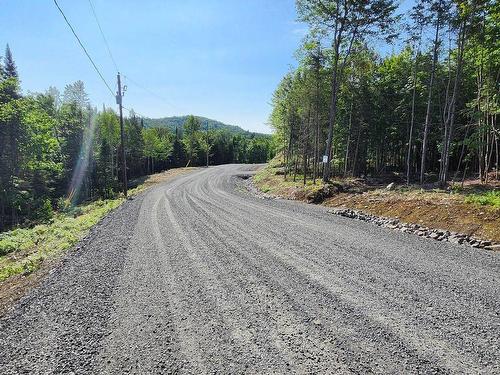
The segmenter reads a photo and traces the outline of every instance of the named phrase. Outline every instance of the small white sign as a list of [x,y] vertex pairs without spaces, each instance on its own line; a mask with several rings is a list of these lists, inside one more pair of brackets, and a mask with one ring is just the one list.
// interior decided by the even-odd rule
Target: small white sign
[[328,156],[327,155],[323,155],[323,163],[327,163],[328,161]]

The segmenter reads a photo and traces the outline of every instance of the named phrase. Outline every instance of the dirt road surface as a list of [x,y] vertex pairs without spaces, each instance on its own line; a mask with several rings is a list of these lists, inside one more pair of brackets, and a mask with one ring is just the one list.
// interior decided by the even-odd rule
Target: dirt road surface
[[200,170],[159,185],[123,205],[102,221],[77,251],[72,252],[59,267],[17,304],[0,322],[0,369],[1,374],[70,373],[80,374],[219,373],[385,373],[500,373],[500,254],[426,239],[329,214],[326,208],[287,201],[262,199],[240,188],[238,175],[245,175],[256,167],[245,165],[227,165]]

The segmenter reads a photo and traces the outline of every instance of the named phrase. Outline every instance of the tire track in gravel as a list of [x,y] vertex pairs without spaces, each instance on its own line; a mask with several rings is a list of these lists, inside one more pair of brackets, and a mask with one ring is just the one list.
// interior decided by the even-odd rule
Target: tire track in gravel
[[[218,251],[215,257],[204,257],[203,261],[217,269],[219,275],[224,274],[224,286],[229,289],[234,289],[234,285],[239,286],[240,294],[236,288],[233,298],[239,301],[238,314],[245,316],[246,321],[251,320],[250,327],[259,326],[258,330],[254,328],[249,333],[253,335],[252,341],[264,347],[265,351],[260,350],[260,355],[280,353],[277,357],[279,361],[274,366],[273,370],[289,371],[303,367],[296,364],[302,362],[297,360],[295,353],[286,350],[287,343],[280,338],[279,326],[275,322],[280,321],[282,326],[286,326],[288,331],[297,332],[304,332],[308,329],[304,324],[302,317],[289,313],[284,298],[276,296],[276,292],[264,285],[259,285],[259,278],[256,274],[257,268],[246,259],[241,257],[239,253],[235,254],[233,249],[242,244],[237,244],[228,237],[220,235],[220,231],[215,230],[205,224],[199,230],[205,232],[205,238],[214,238],[214,243],[222,244],[222,251]],[[255,364],[255,354],[254,359],[251,363],[246,363],[245,368]],[[199,216],[205,217],[206,213],[195,210]],[[266,332],[265,337],[258,332]],[[267,310],[273,310],[271,315]],[[215,221],[209,222],[216,225]],[[256,304],[256,299],[261,302]],[[265,300],[260,297],[265,296]],[[272,356],[269,360],[273,360]]]
[[[300,284],[309,284],[315,288],[324,288],[327,294],[337,296],[340,289],[344,292],[340,299],[342,304],[349,306],[349,310],[359,315],[360,314],[367,316],[362,312],[367,306],[360,306],[359,303],[355,303],[356,299],[347,293],[350,289],[349,284],[343,283],[340,278],[335,278],[333,281],[329,279],[323,280],[318,278],[311,280],[303,280]],[[294,277],[303,278],[307,279],[307,275],[312,274],[322,275],[321,269],[312,270],[302,266],[297,266],[308,261],[304,258],[294,257],[292,253],[287,256],[277,258],[278,263],[282,263],[285,269],[289,268],[292,272],[298,275]],[[374,326],[379,330],[385,330],[387,335],[391,334],[396,337],[401,336],[405,336],[404,332],[397,334],[390,333],[385,327],[389,325],[380,318],[375,321],[370,321],[369,324]],[[441,344],[438,342],[431,343],[430,337],[425,336],[419,340],[419,344],[429,340],[429,345],[432,345],[432,349],[428,347],[427,352],[432,353],[436,351],[436,345]],[[395,318],[391,318],[393,322],[404,319],[400,315],[399,319]],[[241,228],[234,228],[234,232],[241,232]],[[335,285],[336,289],[329,288],[328,285]],[[241,248],[244,244],[239,244],[234,247]],[[419,359],[420,362],[426,363],[426,360]],[[378,310],[383,310],[380,306],[376,306]],[[269,263],[270,259],[266,259],[265,263]],[[270,244],[276,246],[277,242]],[[251,237],[245,240],[251,241]],[[400,326],[399,331],[404,330]],[[273,237],[278,235],[276,232]],[[247,262],[252,260],[246,259]],[[409,345],[413,347],[417,345]],[[446,348],[451,352],[450,348]],[[363,370],[363,366],[362,368],[357,370]],[[233,221],[238,222],[238,219]]]
[[[310,248],[307,252],[300,254],[319,267],[325,267],[327,270],[330,266],[329,259],[322,248],[319,253],[316,248]],[[355,247],[350,246],[336,242],[326,245],[326,247],[337,251],[336,257],[339,258],[338,250],[343,250],[343,253],[351,256],[357,251]],[[301,234],[292,233],[291,235],[286,235],[295,243],[300,243],[301,247],[306,247],[309,243],[314,242],[314,236]],[[476,298],[472,303],[467,306],[472,315],[491,304],[491,299],[482,298],[479,302]],[[409,292],[404,301],[414,299],[417,294],[416,283],[418,276],[405,281],[409,290],[403,290]],[[361,274],[357,274],[354,276],[342,275],[349,279],[349,283],[358,283],[358,286],[363,286],[357,281],[363,281],[365,287],[369,288],[371,277]],[[399,269],[392,270],[393,265],[388,266],[384,264],[386,273],[390,272],[390,276],[383,281],[394,279],[401,270]],[[211,205],[213,209],[220,209],[225,215],[230,212],[206,200],[202,200],[204,205]],[[443,287],[440,291],[433,291],[441,294],[437,297],[441,300],[446,299],[449,295]],[[369,261],[371,266],[377,265],[378,262],[374,262],[374,260],[368,256],[363,256],[363,253],[358,255]],[[284,234],[277,232],[272,232],[274,238],[280,238]],[[397,300],[390,301],[391,305],[401,299],[401,295],[399,295]],[[446,304],[456,303],[458,301],[448,300]],[[248,214],[246,210],[239,207],[235,208]],[[336,261],[333,266],[338,268],[340,262]],[[426,267],[430,269],[432,265],[428,263]],[[461,300],[459,303],[463,305],[466,301]],[[344,258],[343,264],[349,265]],[[352,274],[354,270],[350,268],[349,273]],[[269,226],[272,227],[272,222],[269,220]],[[478,301],[482,306],[477,307]],[[460,292],[467,293],[466,289]],[[431,301],[421,301],[424,302],[429,302],[429,306]],[[375,287],[370,289],[376,291]],[[238,220],[233,220],[233,222],[238,222]],[[489,316],[491,319],[495,316]],[[313,235],[318,235],[318,232]]]
[[263,200],[239,190],[237,175],[248,174],[254,166],[226,165],[197,171],[153,188],[106,219],[107,229],[95,234],[84,251],[68,258],[59,275],[52,275],[5,319],[0,322],[0,365],[4,373],[156,373],[499,373],[499,353],[500,309],[499,254],[448,244],[439,243],[330,215],[321,207],[280,200]]
[[[431,338],[427,337],[423,337],[422,341],[428,341],[429,343],[428,348],[429,346],[429,352],[437,351],[436,350],[436,345],[440,344],[440,340],[432,340]],[[445,344],[444,345],[442,353],[442,357],[447,357],[443,354],[445,353],[449,354],[446,356],[450,357],[450,352],[453,352],[452,348],[448,347],[447,347],[445,343],[441,343],[441,345]],[[455,356],[455,358],[450,359],[449,363],[454,363],[458,357],[459,356]],[[493,309],[492,314],[488,314],[494,319],[496,318],[494,314],[495,314]],[[465,363],[464,365],[463,363],[463,369],[467,368],[469,364]],[[408,327],[411,327],[412,322],[408,323]],[[469,314],[468,318],[470,319],[473,315]],[[239,222],[238,220],[234,220],[235,222]],[[235,230],[236,233],[239,230]],[[453,333],[456,334],[456,332]]]
[[[195,223],[183,223],[183,229],[188,232],[192,232],[194,238],[200,238],[204,245],[200,244],[199,248],[219,246],[217,253],[199,253],[203,259],[201,261],[212,267],[217,273],[219,281],[228,289],[232,299],[239,304],[231,304],[230,313],[236,311],[240,314],[245,314],[253,311],[248,308],[252,304],[248,304],[246,293],[241,295],[241,290],[235,289],[233,285],[238,284],[238,280],[235,280],[235,276],[241,272],[241,267],[238,273],[227,272],[230,268],[226,262],[224,267],[220,265],[221,256],[224,252],[226,241],[221,237],[216,235],[211,237],[215,233],[198,219]],[[247,329],[242,331],[246,337],[246,341],[250,340],[260,345],[252,345],[253,350],[249,352],[246,346],[245,351],[233,360],[237,362],[242,362],[245,369],[251,366],[260,357],[261,362],[270,350],[277,358],[281,358],[274,353],[279,350],[273,342],[261,334],[257,339],[255,336],[256,332],[254,328],[251,332]],[[174,199],[182,209],[189,208],[190,213],[178,217],[190,217],[190,214],[195,215],[199,218],[197,211],[192,209],[192,206],[182,200],[190,201],[190,197],[183,193],[182,198]],[[274,364],[270,367],[276,370],[276,366],[284,371],[290,369],[291,358],[284,363],[284,368],[282,363]],[[236,331],[241,335],[241,328],[236,327]],[[235,324],[226,328],[235,330]],[[225,315],[227,319],[234,320],[232,316]],[[244,266],[237,263],[234,263],[239,267]],[[203,237],[199,236],[199,233],[204,233]],[[227,300],[223,302],[227,305]],[[224,233],[222,230],[218,233]],[[206,257],[207,254],[212,257]],[[273,359],[269,356],[269,360]]]

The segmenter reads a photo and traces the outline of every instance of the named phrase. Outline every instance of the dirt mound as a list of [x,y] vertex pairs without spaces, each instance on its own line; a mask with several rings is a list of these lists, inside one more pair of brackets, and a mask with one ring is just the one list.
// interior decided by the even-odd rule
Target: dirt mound
[[340,184],[327,184],[316,190],[310,191],[305,194],[305,200],[309,203],[313,203],[317,204],[323,202],[324,200],[344,191],[344,187]]

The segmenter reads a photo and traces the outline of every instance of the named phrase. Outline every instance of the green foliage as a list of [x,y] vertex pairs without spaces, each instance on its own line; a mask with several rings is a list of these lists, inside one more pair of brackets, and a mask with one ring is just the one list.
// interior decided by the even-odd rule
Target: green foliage
[[131,113],[129,118],[125,121],[125,130],[127,142],[127,164],[130,174],[134,176],[139,176],[145,174],[143,160],[145,148],[143,133],[143,123],[136,117],[134,113]]
[[489,191],[484,193],[478,194],[473,194],[469,195],[464,199],[468,203],[473,203],[482,205],[487,206],[500,207],[500,190]]
[[173,142],[172,149],[171,159],[170,160],[173,167],[180,167],[185,165],[186,163],[186,153],[181,138],[180,138],[178,130],[176,129],[175,137]]
[[[45,258],[58,254],[72,246],[78,241],[107,213],[123,202],[123,198],[105,201],[100,200],[82,206],[76,211],[71,211],[64,213],[58,213],[50,224],[41,224],[29,229],[18,228],[8,232],[0,233],[0,282],[15,274],[32,272],[40,266]],[[18,256],[8,256],[12,253]]]
[[155,163],[166,163],[170,156],[173,149],[173,141],[171,132],[165,128],[147,128],[143,130],[144,155],[151,161],[151,173],[155,173]]
[[193,162],[196,157],[200,147],[199,140],[200,142],[200,136],[201,124],[198,118],[192,115],[186,119],[183,128],[183,140],[186,150],[188,157],[188,162]]
[[[397,17],[393,17],[394,1],[339,2],[335,1],[297,0],[297,11],[300,19],[309,25],[309,31],[298,51],[298,67],[288,72],[276,88],[273,96],[270,122],[275,131],[273,143],[276,151],[283,154],[285,167],[284,174],[305,175],[304,185],[310,177],[317,178],[320,170],[325,170],[328,176],[407,176],[410,181],[419,179],[421,170],[424,184],[439,180],[441,188],[454,176],[479,177],[484,183],[499,169],[498,114],[500,110],[498,90],[499,74],[498,4],[488,0],[478,2],[418,1],[411,13],[406,28],[409,32],[409,40],[403,44],[403,48],[382,56],[369,44],[377,32],[390,37]],[[323,155],[329,152],[330,163],[322,164]]]
[[51,201],[47,198],[44,199],[35,201],[35,206],[32,212],[33,217],[33,221],[45,222],[49,222],[54,216],[54,213]]
[[[100,111],[91,107],[84,83],[79,81],[66,85],[63,95],[53,86],[43,94],[22,95],[16,65],[10,49],[7,45],[4,59],[0,59],[0,232],[13,228],[49,222],[54,219],[54,205],[60,212],[78,216],[75,206],[82,202],[98,199],[116,199],[122,187],[121,133],[119,117],[113,110],[104,108]],[[124,119],[125,151],[128,179],[133,179],[151,173],[185,165],[189,159],[192,165],[217,164],[232,162],[264,162],[271,154],[269,137],[244,131],[237,127],[226,125],[216,121],[192,116],[156,120],[146,119],[147,127],[131,110],[129,117]],[[169,128],[173,123],[176,127],[175,135]]]

